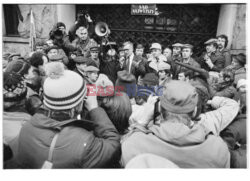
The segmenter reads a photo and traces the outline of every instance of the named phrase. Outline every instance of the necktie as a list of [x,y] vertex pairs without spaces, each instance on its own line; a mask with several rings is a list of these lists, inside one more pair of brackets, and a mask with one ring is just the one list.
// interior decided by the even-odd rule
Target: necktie
[[126,69],[129,73],[130,69],[129,71],[130,67],[130,60],[128,56],[126,59]]

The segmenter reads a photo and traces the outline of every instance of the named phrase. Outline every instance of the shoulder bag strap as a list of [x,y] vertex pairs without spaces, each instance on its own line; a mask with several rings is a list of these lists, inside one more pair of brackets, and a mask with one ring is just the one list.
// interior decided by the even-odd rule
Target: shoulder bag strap
[[55,148],[56,143],[59,133],[60,132],[56,133],[51,143],[49,151],[48,160],[50,162],[52,162],[54,148]]

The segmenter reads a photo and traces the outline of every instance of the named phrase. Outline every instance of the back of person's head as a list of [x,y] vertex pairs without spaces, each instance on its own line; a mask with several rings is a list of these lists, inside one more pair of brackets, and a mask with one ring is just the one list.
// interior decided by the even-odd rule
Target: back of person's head
[[[86,84],[82,77],[78,74],[74,72],[69,70],[65,70],[64,65],[63,63],[59,62],[51,62],[45,65],[45,67],[46,75],[49,76],[45,79],[43,87],[43,102],[46,108],[47,108],[52,111],[59,112],[68,110],[81,111],[79,110],[75,110],[75,108],[82,104],[82,100],[83,102],[85,95],[86,97],[87,89]],[[77,112],[72,112],[71,117],[76,115],[72,114]]]
[[142,86],[143,87],[138,86],[137,94],[136,95],[135,100],[137,105],[142,105],[147,102],[148,97],[151,95],[156,96],[156,89],[154,87],[150,87]]
[[42,102],[39,96],[37,95],[33,95],[29,97],[28,97],[26,101],[25,102],[25,107],[27,111],[30,115],[34,115],[40,107],[42,104]]
[[56,25],[57,28],[62,27],[66,28],[66,25],[62,22],[57,22]]
[[33,53],[29,60],[30,64],[36,68],[40,68],[38,67],[41,66],[44,64],[43,56],[46,56],[42,53],[40,52],[36,52],[34,53]]
[[30,67],[30,64],[25,61],[22,59],[16,59],[18,60],[14,60],[8,63],[6,67],[5,72],[14,72],[20,74],[21,76],[25,76],[23,75],[28,74],[28,71]]
[[117,72],[117,79],[115,84],[116,90],[117,91],[121,91],[126,92],[130,99],[135,97],[136,95],[137,87],[136,83],[136,79],[134,75],[130,73],[125,70]]
[[101,105],[105,110],[113,124],[114,124],[116,128],[120,134],[125,134],[126,131],[129,125],[129,118],[132,113],[132,107],[130,103],[130,100],[126,93],[122,92],[121,93],[121,94],[113,96],[114,97],[109,97],[103,101],[103,102]]
[[164,85],[163,95],[160,98],[161,112],[165,120],[173,121],[176,120],[183,123],[188,123],[192,120],[197,120],[195,119],[199,117],[200,112],[197,111],[198,101],[199,103],[199,97],[197,92],[195,88],[190,83],[181,81],[172,80]]
[[19,74],[14,72],[4,72],[3,79],[3,94],[4,104],[4,108],[7,109],[16,105],[24,100],[25,100],[27,93],[27,88],[24,82],[24,81],[23,77]]

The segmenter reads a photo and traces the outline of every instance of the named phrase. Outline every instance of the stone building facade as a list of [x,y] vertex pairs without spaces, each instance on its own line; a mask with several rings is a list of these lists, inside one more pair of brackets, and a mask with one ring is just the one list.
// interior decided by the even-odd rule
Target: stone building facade
[[[36,36],[40,39],[47,39],[49,32],[52,28],[55,23],[61,21],[65,23],[68,30],[71,25],[75,22],[76,17],[77,5],[66,5],[56,4],[28,5],[23,4],[21,5],[17,5],[23,18],[23,21],[19,21],[18,30],[19,36],[10,36],[6,30],[6,22],[9,19],[5,17],[5,13],[2,11],[2,21],[3,43],[3,52],[19,52],[23,56],[27,56],[30,51],[29,44],[29,13],[31,8],[33,9],[36,29]],[[216,35],[222,34],[226,34],[229,38],[228,48],[231,48],[231,53],[236,54],[241,52],[246,53],[246,4],[224,4],[220,5],[218,22],[217,28]]]

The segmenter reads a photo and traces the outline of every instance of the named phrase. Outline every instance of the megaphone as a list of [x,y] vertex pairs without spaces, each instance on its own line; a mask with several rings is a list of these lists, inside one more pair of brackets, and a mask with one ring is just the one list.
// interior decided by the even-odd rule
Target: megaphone
[[98,22],[95,27],[95,32],[98,36],[103,37],[109,34],[110,34],[110,29],[109,29],[107,24],[103,22]]

